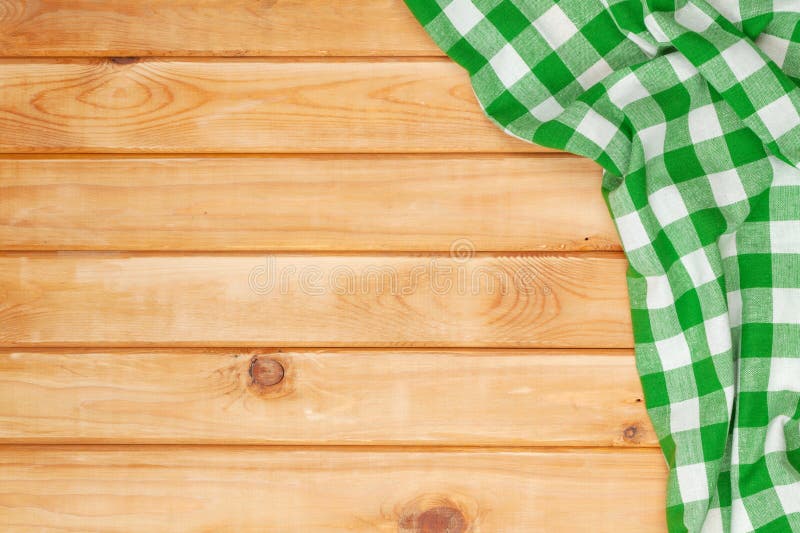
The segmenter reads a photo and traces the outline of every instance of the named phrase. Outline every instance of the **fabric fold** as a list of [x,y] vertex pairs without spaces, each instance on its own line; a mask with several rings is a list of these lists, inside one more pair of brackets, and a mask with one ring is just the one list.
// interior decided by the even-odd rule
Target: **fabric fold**
[[531,142],[592,158],[604,168],[602,191],[629,262],[627,277],[637,365],[646,403],[669,469],[666,509],[669,531],[800,531],[800,172],[797,167],[800,157],[800,5],[789,0],[735,2],[727,0],[405,0],[440,48],[468,71],[478,100],[488,117],[507,133]]

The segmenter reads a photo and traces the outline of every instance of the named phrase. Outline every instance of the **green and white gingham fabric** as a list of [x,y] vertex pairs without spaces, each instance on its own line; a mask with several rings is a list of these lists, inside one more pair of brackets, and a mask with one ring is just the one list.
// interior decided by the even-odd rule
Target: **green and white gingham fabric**
[[503,130],[524,140],[593,158],[604,168],[602,192],[619,232],[630,266],[627,275],[637,363],[648,409],[668,465],[667,520],[669,531],[736,532],[800,532],[800,170],[800,0],[561,0],[405,0],[440,48],[468,71],[476,94],[486,114]]

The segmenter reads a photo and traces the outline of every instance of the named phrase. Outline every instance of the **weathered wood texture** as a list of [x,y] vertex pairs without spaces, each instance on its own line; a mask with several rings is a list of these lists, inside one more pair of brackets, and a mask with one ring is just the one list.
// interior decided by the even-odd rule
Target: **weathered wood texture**
[[449,156],[342,156],[167,158],[114,158],[0,159],[0,249],[13,250],[252,250],[445,251],[460,245],[480,251],[581,250],[619,250],[616,231],[600,194],[600,170],[592,161],[568,157],[487,156],[465,157]]
[[663,458],[657,449],[621,452],[593,451],[455,450],[306,449],[205,447],[120,447],[114,448],[49,446],[45,447],[4,447],[0,456],[0,520],[13,529],[73,531],[256,531],[393,532],[410,533],[483,531],[509,533],[541,531],[556,532],[616,532],[628,528],[642,533],[664,531],[663,493],[665,474]]
[[404,346],[515,347],[631,347],[632,339],[624,276],[627,262],[617,254],[568,256],[516,255],[365,255],[206,254],[168,255],[75,252],[30,254],[9,252],[0,256],[0,284],[5,294],[0,303],[0,344],[7,346],[167,346]]
[[401,0],[203,0],[118,0],[111,2],[92,0],[0,0],[0,56],[216,56],[442,56],[442,52],[425,33]]
[[487,119],[477,102],[465,72],[456,64],[443,60],[393,61],[294,62],[253,60],[146,60],[120,63],[109,60],[6,60],[0,61],[0,152],[140,152],[159,153],[182,152],[317,152],[535,152],[543,149],[505,134]]
[[118,443],[351,444],[653,446],[657,443],[644,408],[640,384],[631,352],[552,352],[504,350],[302,350],[86,350],[0,351],[0,441],[40,443]]

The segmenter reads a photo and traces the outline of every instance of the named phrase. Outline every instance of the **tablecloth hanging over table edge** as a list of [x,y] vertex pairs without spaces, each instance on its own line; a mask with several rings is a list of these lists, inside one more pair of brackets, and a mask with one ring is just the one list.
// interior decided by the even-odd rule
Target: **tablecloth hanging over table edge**
[[487,116],[509,135],[594,159],[604,168],[601,191],[620,235],[629,264],[627,276],[637,364],[648,410],[669,467],[666,509],[669,531],[800,531],[800,170],[800,93],[800,4],[788,2],[581,0],[405,0],[408,6],[440,48],[469,72],[474,91]]

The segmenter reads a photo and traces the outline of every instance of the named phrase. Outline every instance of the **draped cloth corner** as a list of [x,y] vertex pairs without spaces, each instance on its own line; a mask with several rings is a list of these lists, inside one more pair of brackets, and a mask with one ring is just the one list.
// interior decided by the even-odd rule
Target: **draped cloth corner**
[[488,117],[507,133],[528,141],[592,158],[604,168],[602,191],[629,262],[627,277],[637,366],[648,410],[669,469],[666,509],[668,531],[736,532],[800,531],[800,169],[800,2],[789,0],[405,0],[416,17],[442,50],[469,72],[476,96]]

